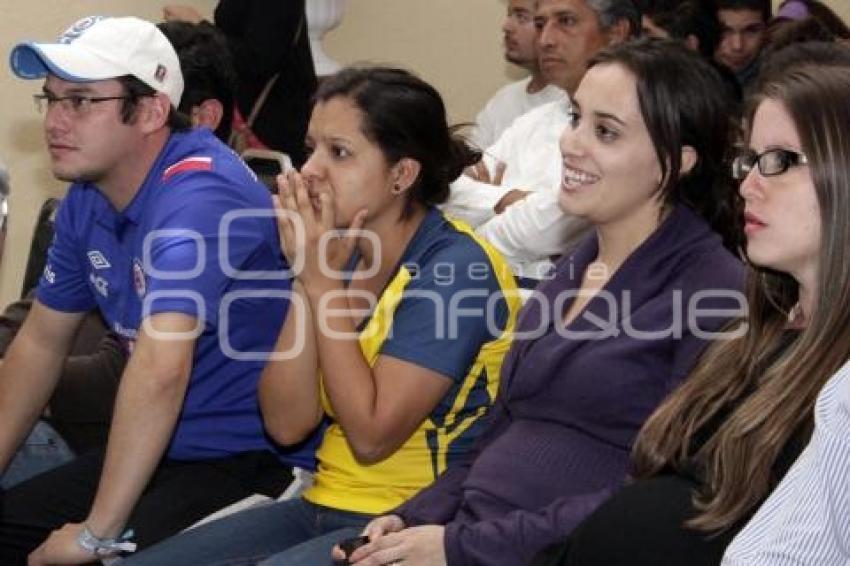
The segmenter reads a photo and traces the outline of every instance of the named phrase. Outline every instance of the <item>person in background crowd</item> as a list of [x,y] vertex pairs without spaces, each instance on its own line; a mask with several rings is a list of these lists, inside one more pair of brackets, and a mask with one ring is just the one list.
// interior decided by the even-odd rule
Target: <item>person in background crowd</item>
[[563,99],[565,93],[558,87],[548,83],[540,68],[537,46],[538,34],[534,24],[534,6],[537,0],[508,0],[507,12],[502,28],[504,36],[504,55],[506,60],[525,69],[530,72],[530,76],[503,87],[490,99],[476,117],[474,129],[470,140],[480,148],[486,148],[493,144],[507,127],[518,117],[538,106],[556,100]]
[[[568,252],[588,230],[588,224],[564,212],[558,205],[558,190],[560,175],[559,137],[568,123],[568,100],[546,103],[518,118],[484,154],[482,161],[475,169],[477,179],[464,175],[452,184],[450,198],[442,208],[447,214],[467,221],[509,261],[522,287],[532,288],[552,271],[551,257]],[[549,82],[573,94],[586,70],[588,60],[605,46],[625,41],[640,33],[640,15],[631,0],[537,0],[534,21],[539,34],[538,54],[542,72]],[[503,175],[495,175],[503,167]]]
[[846,23],[829,6],[818,0],[785,0],[780,5],[769,27],[770,29],[776,24],[788,21],[796,21],[805,19],[811,17],[817,19],[826,27],[844,38],[843,32],[847,27]]
[[708,59],[712,58],[720,39],[720,26],[715,14],[698,0],[660,0],[650,3],[641,11],[642,21],[642,35],[650,37],[679,39],[689,48],[700,53]]
[[[658,0],[653,2],[648,2],[642,11],[642,31],[645,36],[659,38],[671,38],[683,42],[688,48],[698,52],[712,64],[727,84],[739,106],[743,98],[741,87],[734,73],[725,66],[714,61],[713,57],[720,39],[720,25],[714,12],[700,0]],[[737,108],[730,112],[732,120],[737,120],[741,110]]]
[[[297,169],[306,159],[303,142],[310,113],[310,100],[317,83],[307,32],[305,9],[305,0],[268,1],[264,0],[219,0],[214,12],[214,25],[225,33],[236,68],[238,79],[236,102],[238,113],[238,128],[242,127],[256,105],[261,94],[273,78],[277,76],[251,127],[253,147],[265,147],[287,153]],[[167,5],[163,10],[164,19],[203,23],[203,17],[195,8],[181,5]]]
[[[479,564],[526,564],[544,547],[562,539],[625,481],[633,438],[654,408],[691,370],[706,342],[740,304],[744,266],[722,243],[739,239],[739,211],[725,159],[729,146],[728,98],[717,73],[700,57],[674,42],[643,41],[609,47],[595,56],[576,91],[568,127],[560,140],[562,172],[559,201],[565,212],[591,221],[596,230],[558,263],[555,276],[538,287],[521,312],[514,343],[504,366],[496,409],[473,456],[391,513],[374,521],[365,530],[371,541],[352,554],[350,562],[362,566],[394,563],[468,565]],[[676,322],[679,301],[689,305],[695,298],[713,314],[706,316],[692,310],[687,328]]]
[[792,43],[777,50],[771,50],[764,62],[761,74],[765,76],[771,76],[782,73],[785,69],[808,64],[820,65],[829,67],[838,66],[850,66],[850,46],[841,43],[818,41],[801,41]]
[[777,51],[790,44],[805,41],[818,41],[850,43],[850,29],[844,21],[827,6],[815,0],[796,0],[783,4],[777,15],[772,21],[768,29],[768,39],[765,48],[765,54]]
[[721,38],[714,55],[715,60],[734,72],[744,92],[758,74],[759,56],[766,39],[767,25],[771,18],[771,0],[714,0],[717,18],[721,26]]
[[238,85],[238,79],[233,59],[228,48],[226,37],[220,30],[211,26],[178,21],[167,21],[156,25],[174,47],[179,59],[185,87],[179,110],[190,117],[194,127],[202,126],[211,129],[220,140],[226,143],[230,136],[233,125],[234,103]]

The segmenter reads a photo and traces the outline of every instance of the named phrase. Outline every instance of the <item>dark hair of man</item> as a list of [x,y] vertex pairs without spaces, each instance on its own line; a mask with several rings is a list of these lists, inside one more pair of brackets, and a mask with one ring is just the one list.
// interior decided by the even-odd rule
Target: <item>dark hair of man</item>
[[655,25],[663,29],[674,39],[685,40],[690,36],[696,37],[699,42],[699,52],[708,59],[712,58],[719,43],[721,35],[721,27],[715,12],[708,9],[698,0],[668,0],[654,3],[644,14],[650,18]]
[[800,43],[813,41],[820,42],[835,42],[838,38],[818,19],[810,17],[799,20],[787,20],[778,25],[769,28],[767,41],[764,48],[765,55],[771,51],[778,50],[794,43]]
[[[671,38],[685,41],[691,36],[696,37],[699,43],[699,52],[720,75],[738,105],[743,101],[743,91],[734,73],[728,68],[715,62],[713,57],[721,38],[722,30],[715,11],[703,1],[697,0],[653,0],[646,2],[644,14],[650,18],[654,24],[667,32]],[[738,113],[733,111],[733,118]]]
[[[750,125],[759,101],[769,99],[781,103],[793,122],[806,156],[820,211],[821,237],[813,313],[807,313],[809,320],[790,345],[782,349],[780,345],[787,340],[789,314],[799,300],[799,284],[788,274],[753,265],[749,271],[747,290],[749,317],[733,322],[731,326],[748,325],[748,330],[738,339],[714,342],[703,355],[694,371],[646,422],[635,445],[635,476],[648,477],[667,469],[683,471],[694,467],[693,457],[704,472],[704,484],[693,500],[700,513],[685,524],[701,531],[721,531],[748,517],[775,486],[774,467],[788,441],[812,429],[814,403],[823,385],[850,358],[850,309],[838,307],[850,304],[850,191],[850,140],[845,129],[850,121],[850,66],[815,65],[802,63],[761,78],[748,116]],[[719,421],[719,426],[694,455],[692,443],[696,434]]]
[[407,217],[414,211],[414,203],[430,206],[445,202],[449,194],[449,184],[461,174],[464,168],[480,160],[481,153],[469,146],[464,139],[456,134],[456,129],[448,126],[443,100],[435,88],[410,72],[402,69],[385,67],[354,67],[345,69],[322,81],[314,97],[315,103],[323,103],[335,98],[347,98],[362,112],[362,134],[380,148],[387,163],[391,166],[404,158],[410,158],[418,162],[421,168],[417,179],[406,193],[407,199],[403,217]]
[[772,9],[771,0],[715,0],[716,12],[723,9],[732,10],[753,10],[761,13],[762,20],[766,25],[772,17]]
[[632,0],[586,0],[588,6],[595,11],[599,19],[600,27],[604,30],[608,29],[620,20],[626,20],[630,28],[628,36],[632,38],[640,37],[641,28],[641,13],[636,3]]
[[[154,89],[137,78],[129,75],[116,78],[123,86],[125,94],[128,98],[124,100],[121,110],[122,121],[127,124],[134,122],[137,107],[140,99],[144,97],[155,96],[157,93]],[[167,121],[167,126],[173,131],[183,131],[191,129],[192,125],[190,118],[172,106],[171,105]]]
[[764,57],[795,43],[805,43],[809,42],[830,43],[837,42],[843,39],[850,39],[850,30],[846,26],[842,29],[832,29],[826,25],[818,18],[810,16],[800,20],[790,21],[786,20],[777,25],[771,27],[768,32],[768,40],[764,48]]
[[850,39],[850,29],[843,19],[824,3],[817,0],[806,0],[807,8],[811,17],[816,19],[834,34],[837,38],[844,39]]
[[[726,246],[736,252],[742,242],[740,198],[732,181],[730,170],[731,151],[734,134],[728,112],[737,107],[732,94],[715,69],[703,58],[675,41],[644,38],[639,40],[611,46],[603,50],[591,59],[589,68],[603,64],[616,64],[625,67],[637,80],[637,93],[641,114],[653,144],[662,172],[661,196],[666,204],[685,203],[701,215],[723,239]],[[692,147],[697,155],[696,165],[688,172],[681,175],[681,153],[685,146]]]
[[184,90],[178,110],[190,116],[193,108],[200,105],[206,100],[214,99],[222,104],[222,119],[214,134],[226,143],[232,130],[235,91],[237,82],[236,72],[226,37],[218,28],[206,22],[198,24],[176,21],[158,23],[157,26],[169,40],[177,53],[184,80]]

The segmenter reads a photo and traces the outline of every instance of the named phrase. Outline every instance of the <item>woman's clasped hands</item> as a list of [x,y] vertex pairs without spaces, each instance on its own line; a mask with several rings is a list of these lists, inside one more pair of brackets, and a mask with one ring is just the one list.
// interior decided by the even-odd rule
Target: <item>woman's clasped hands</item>
[[364,208],[356,214],[348,227],[339,228],[336,224],[336,211],[333,197],[328,190],[314,189],[306,178],[294,170],[277,176],[278,195],[273,197],[281,246],[290,266],[305,288],[310,291],[321,291],[343,287],[343,272],[352,254],[360,236],[368,211]]

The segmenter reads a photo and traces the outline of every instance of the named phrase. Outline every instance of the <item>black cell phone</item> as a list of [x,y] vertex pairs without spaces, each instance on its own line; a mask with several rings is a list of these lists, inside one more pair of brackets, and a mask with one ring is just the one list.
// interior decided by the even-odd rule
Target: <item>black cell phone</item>
[[340,548],[345,554],[346,558],[342,560],[334,560],[334,566],[349,566],[348,558],[359,547],[369,543],[369,537],[365,535],[362,536],[354,537],[338,542]]

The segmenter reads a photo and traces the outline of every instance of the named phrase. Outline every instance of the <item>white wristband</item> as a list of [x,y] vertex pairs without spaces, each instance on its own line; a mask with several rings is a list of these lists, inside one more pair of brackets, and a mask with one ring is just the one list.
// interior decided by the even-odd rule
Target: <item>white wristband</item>
[[112,555],[121,552],[134,552],[137,547],[136,543],[130,542],[129,539],[133,537],[133,531],[129,530],[116,539],[103,539],[99,538],[93,534],[86,524],[83,528],[77,538],[77,542],[80,547],[96,556],[101,557]]

